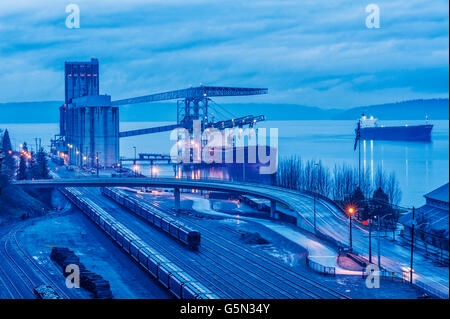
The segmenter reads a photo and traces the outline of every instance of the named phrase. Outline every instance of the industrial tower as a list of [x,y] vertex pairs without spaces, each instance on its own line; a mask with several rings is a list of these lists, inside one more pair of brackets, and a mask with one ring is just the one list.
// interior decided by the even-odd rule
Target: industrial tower
[[[101,166],[113,166],[119,163],[119,138],[169,131],[181,127],[192,130],[194,120],[201,120],[202,130],[211,127],[219,129],[248,126],[252,126],[256,123],[265,119],[263,115],[255,116],[251,115],[214,122],[209,116],[209,103],[212,97],[241,96],[267,94],[268,90],[264,88],[242,88],[201,86],[115,101],[111,101],[110,95],[99,95],[99,64],[97,59],[93,59],[89,62],[65,62],[65,104],[60,107],[60,134],[52,142],[52,151],[65,159],[67,163],[90,167]],[[123,132],[119,132],[119,106],[123,105],[154,102],[168,100],[177,100],[177,124]]]

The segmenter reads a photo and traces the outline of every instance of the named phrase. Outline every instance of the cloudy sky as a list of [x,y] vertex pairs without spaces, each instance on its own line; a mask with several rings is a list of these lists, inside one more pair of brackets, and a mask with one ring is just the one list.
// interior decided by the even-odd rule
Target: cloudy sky
[[[64,95],[63,69],[64,61],[98,58],[101,64],[100,80],[101,92],[111,94],[114,99],[130,97],[202,84],[212,85],[258,87],[268,87],[270,95],[240,99],[241,102],[277,102],[339,108],[419,98],[448,97],[449,75],[449,13],[448,0],[296,0],[54,0],[0,0],[0,102],[62,100]],[[81,28],[69,30],[65,24],[67,14],[64,9],[72,2],[80,7]],[[364,8],[371,3],[376,3],[380,8],[380,29],[368,29],[365,24],[367,14]]]

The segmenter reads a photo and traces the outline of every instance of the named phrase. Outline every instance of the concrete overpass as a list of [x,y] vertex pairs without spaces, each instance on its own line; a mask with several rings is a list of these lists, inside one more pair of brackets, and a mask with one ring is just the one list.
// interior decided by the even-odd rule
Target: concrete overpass
[[[44,188],[51,187],[118,187],[122,186],[133,187],[151,187],[170,188],[174,189],[175,205],[175,209],[179,211],[180,205],[180,189],[192,189],[222,191],[248,195],[262,198],[270,200],[271,206],[270,214],[271,218],[277,219],[278,215],[276,211],[278,202],[288,207],[282,212],[295,218],[298,226],[309,231],[315,232],[314,227],[314,220],[313,201],[310,195],[303,193],[279,187],[268,185],[249,183],[236,183],[219,180],[202,180],[167,178],[82,178],[24,181],[15,181],[11,184],[24,187]],[[339,209],[335,207],[337,213]]]

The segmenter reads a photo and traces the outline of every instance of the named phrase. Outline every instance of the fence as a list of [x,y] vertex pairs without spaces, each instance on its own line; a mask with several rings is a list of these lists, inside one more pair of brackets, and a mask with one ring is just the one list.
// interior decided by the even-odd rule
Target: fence
[[306,257],[306,265],[313,270],[321,274],[325,275],[334,276],[336,275],[336,271],[335,267],[331,267],[322,265],[319,263],[312,261],[309,257],[309,252],[307,252]]

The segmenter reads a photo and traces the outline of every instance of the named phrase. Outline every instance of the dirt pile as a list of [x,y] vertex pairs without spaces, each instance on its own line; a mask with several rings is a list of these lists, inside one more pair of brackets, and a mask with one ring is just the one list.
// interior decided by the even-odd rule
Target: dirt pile
[[67,248],[63,248],[53,247],[51,254],[51,259],[57,263],[62,269],[64,276],[67,276],[71,274],[71,272],[66,272],[67,266],[72,264],[78,266],[80,271],[80,286],[93,294],[95,299],[112,299],[113,297],[110,287],[109,282],[103,278],[103,277],[88,270],[86,268],[80,261],[78,256],[71,250]]
[[241,235],[241,239],[244,243],[249,244],[251,244],[262,245],[270,243],[257,232],[253,233],[252,232],[240,231]]

